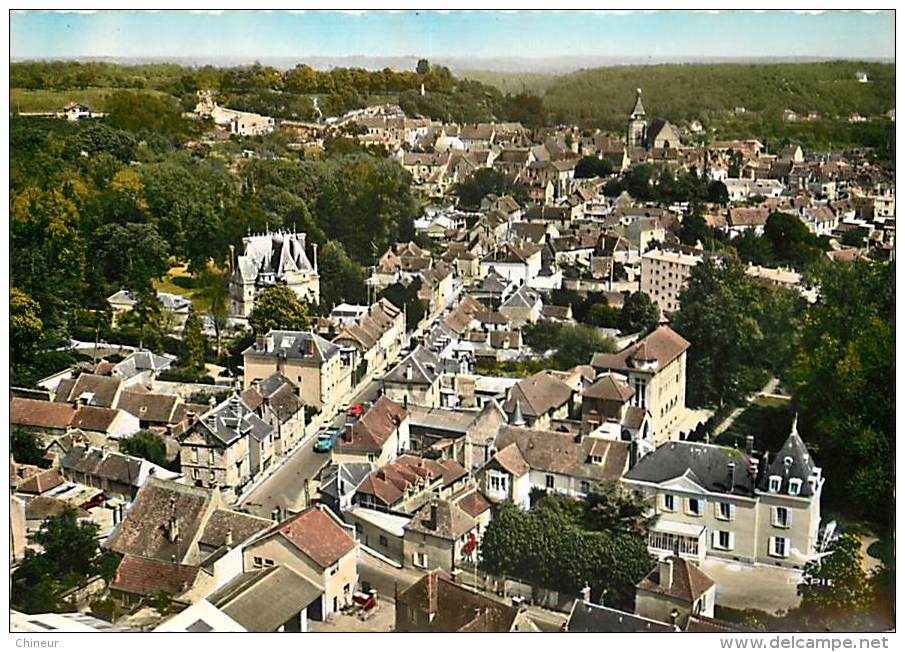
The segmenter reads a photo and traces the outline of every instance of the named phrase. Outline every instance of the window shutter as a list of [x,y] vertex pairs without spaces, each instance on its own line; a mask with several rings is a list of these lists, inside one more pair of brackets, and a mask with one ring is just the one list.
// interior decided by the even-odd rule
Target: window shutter
[[735,517],[735,505],[731,503],[729,503],[729,517],[732,521]]
[[776,541],[776,537],[770,537],[769,540],[769,553],[775,556],[777,554]]
[[734,550],[734,532],[729,532],[728,537],[728,546],[730,550]]

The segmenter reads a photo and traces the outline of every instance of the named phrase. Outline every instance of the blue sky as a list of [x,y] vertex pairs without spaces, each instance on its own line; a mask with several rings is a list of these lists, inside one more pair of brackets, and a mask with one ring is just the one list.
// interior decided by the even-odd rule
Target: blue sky
[[894,57],[894,17],[891,12],[869,13],[832,11],[819,14],[780,12],[658,12],[604,13],[584,12],[424,11],[344,13],[311,11],[302,13],[226,11],[218,14],[165,11],[151,12],[102,11],[95,13],[26,12],[11,15],[11,56],[16,59],[101,56],[122,57],[210,57],[225,55],[255,58],[360,55],[375,56],[478,57],[635,56],[668,57]]

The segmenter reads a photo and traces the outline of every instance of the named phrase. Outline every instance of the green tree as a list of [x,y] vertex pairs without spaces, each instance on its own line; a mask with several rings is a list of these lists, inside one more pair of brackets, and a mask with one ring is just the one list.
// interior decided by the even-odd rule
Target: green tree
[[612,166],[607,160],[601,159],[595,156],[586,156],[579,160],[575,168],[574,174],[575,178],[583,178],[606,177],[612,173]]
[[819,246],[816,236],[812,234],[798,216],[779,212],[775,212],[769,215],[764,228],[764,237],[771,245],[776,260],[782,263],[790,265],[798,269],[802,269],[815,260],[823,257],[822,250]]
[[656,517],[652,515],[652,502],[639,491],[626,489],[617,482],[604,482],[594,486],[585,499],[585,523],[589,529],[601,531],[619,531],[633,534],[645,538]]
[[19,428],[12,429],[10,437],[10,451],[14,459],[18,462],[24,464],[38,465],[44,467],[48,466],[48,461],[44,456],[44,452],[38,444],[38,440],[34,435]]
[[200,319],[193,309],[189,314],[184,327],[182,344],[183,348],[182,362],[182,367],[201,372],[205,367],[206,339],[203,332]]
[[276,285],[264,289],[258,296],[256,304],[249,317],[249,323],[255,333],[263,334],[271,330],[288,330],[301,331],[308,330],[310,326],[310,320],[307,303],[299,300],[295,292],[285,285]]
[[689,208],[682,220],[679,232],[679,239],[682,244],[689,246],[696,246],[699,242],[704,245],[714,238],[713,229],[708,226],[702,214],[700,204],[694,203]]
[[119,448],[121,452],[127,455],[142,458],[154,464],[167,468],[170,466],[167,456],[167,452],[165,442],[158,435],[146,430],[142,430],[129,437],[120,440]]
[[146,290],[152,287],[152,280],[161,278],[167,272],[170,250],[169,245],[160,235],[156,227],[150,224],[129,223],[124,225],[116,224],[108,224],[101,227],[96,231],[92,239],[97,262],[95,272],[100,281],[109,287],[124,287],[136,290]]
[[503,173],[491,168],[480,168],[465,180],[456,184],[452,189],[453,194],[457,195],[459,204],[463,209],[479,209],[482,198],[491,193],[499,195],[512,195],[519,203],[524,204],[527,198],[527,190],[523,184],[514,181]]
[[764,379],[764,372],[757,366],[764,336],[755,311],[759,297],[758,287],[737,261],[730,260],[723,264],[707,259],[695,266],[688,281],[688,285],[680,294],[680,310],[673,316],[672,327],[693,345],[688,352],[688,373],[689,403],[693,405],[721,405],[726,402],[742,398]]
[[646,536],[617,530],[588,530],[583,526],[585,507],[579,502],[559,497],[544,497],[527,513],[511,504],[504,504],[485,532],[480,545],[481,566],[491,573],[519,578],[533,584],[575,594],[587,583],[598,598],[605,592],[611,602],[623,604],[633,597],[635,584],[650,570],[652,563],[646,549]]
[[802,600],[799,611],[805,621],[821,628],[830,627],[844,629],[858,628],[867,611],[873,606],[874,590],[870,579],[863,569],[860,538],[851,534],[841,534],[830,546],[827,555],[805,565],[803,582],[797,588]]
[[99,526],[92,522],[78,522],[74,509],[66,509],[61,515],[46,519],[31,539],[43,549],[39,554],[29,549],[21,564],[12,574],[11,603],[17,607],[31,613],[48,610],[53,611],[60,607],[60,595],[66,590],[77,585],[99,571],[102,558],[98,545]]
[[645,333],[653,329],[657,324],[659,317],[659,308],[645,292],[637,291],[632,293],[625,298],[621,312],[621,327],[624,332],[641,332]]
[[799,345],[788,375],[790,388],[801,413],[801,428],[818,451],[827,475],[838,480],[827,484],[826,496],[840,507],[888,526],[893,520],[895,464],[895,323],[894,264],[857,261],[851,264],[827,264],[814,279],[820,287],[820,301],[809,307],[803,321]]
[[349,257],[341,243],[330,239],[320,250],[318,271],[320,276],[320,298],[321,306],[325,309],[331,308],[344,301],[352,303],[365,303],[367,299],[364,268]]
[[429,62],[426,58],[422,58],[418,60],[415,71],[419,75],[425,75],[429,73],[431,67]]
[[163,307],[156,293],[150,289],[143,289],[137,293],[136,302],[132,309],[123,315],[120,320],[125,330],[133,332],[139,339],[139,346],[154,349],[159,347],[164,335]]
[[13,365],[22,364],[43,338],[43,323],[40,317],[40,305],[26,293],[15,287],[11,287],[9,308],[10,312],[10,351]]
[[210,314],[216,334],[216,350],[218,357],[222,354],[222,335],[228,323],[229,277],[229,273],[212,266],[207,266],[198,277],[201,287],[200,295],[210,303]]

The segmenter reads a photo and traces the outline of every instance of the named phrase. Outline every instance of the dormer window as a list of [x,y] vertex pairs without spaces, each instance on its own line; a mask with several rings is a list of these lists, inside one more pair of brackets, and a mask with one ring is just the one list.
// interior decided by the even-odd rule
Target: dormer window
[[795,478],[789,480],[789,494],[794,496],[798,496],[800,494],[802,486],[802,480]]
[[769,491],[773,493],[777,493],[780,491],[782,482],[782,476],[770,476],[769,481]]

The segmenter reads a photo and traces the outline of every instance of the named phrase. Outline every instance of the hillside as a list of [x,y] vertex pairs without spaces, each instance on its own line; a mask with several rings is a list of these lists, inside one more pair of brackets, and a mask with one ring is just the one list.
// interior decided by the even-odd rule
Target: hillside
[[[819,131],[814,125],[786,125],[781,122],[782,111],[788,108],[801,113],[817,111],[826,123],[844,121],[853,113],[879,118],[895,106],[895,65],[891,64],[841,61],[821,63],[749,64],[701,64],[610,67],[583,71],[559,77],[545,90],[544,101],[552,119],[560,123],[573,123],[610,129],[621,129],[633,104],[636,88],[643,88],[643,102],[649,116],[663,117],[680,124],[696,119],[721,135],[749,131],[750,135],[781,138],[788,133]],[[870,82],[858,83],[855,73],[862,70],[868,73]],[[735,114],[736,107],[745,107],[745,116],[739,120]]]

